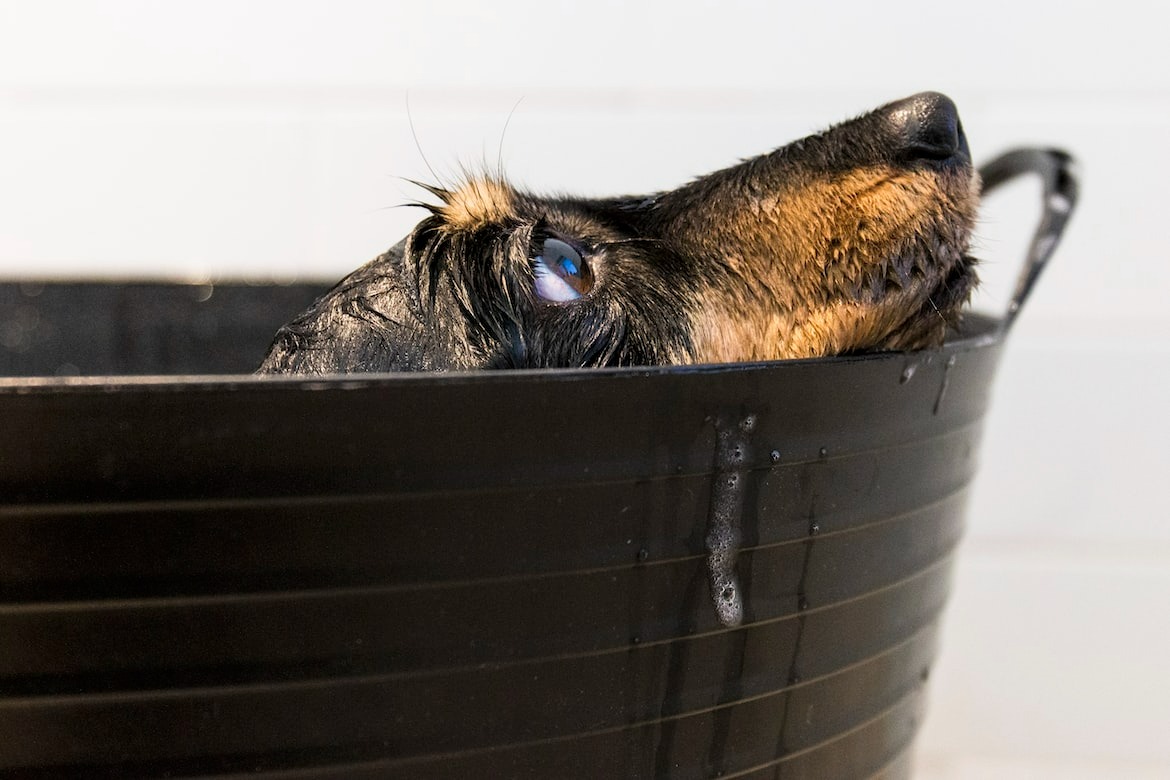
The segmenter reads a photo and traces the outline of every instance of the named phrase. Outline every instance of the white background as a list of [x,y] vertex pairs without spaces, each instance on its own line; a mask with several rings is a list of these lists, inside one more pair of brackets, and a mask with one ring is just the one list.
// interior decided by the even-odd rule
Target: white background
[[[1170,454],[1170,255],[1165,247],[1170,218],[1170,67],[1163,15],[1153,3],[888,2],[876,3],[522,2],[134,2],[0,2],[0,276],[87,276],[335,278],[399,240],[419,214],[396,205],[420,196],[403,178],[434,179],[418,147],[440,176],[502,159],[513,180],[537,190],[608,194],[663,189],[920,89],[941,89],[957,100],[977,160],[1021,142],[1063,145],[1082,160],[1083,200],[1065,243],[1015,330],[1000,374],[940,665],[932,679],[932,709],[919,743],[920,776],[927,778],[1162,778],[1170,776]],[[1011,276],[1034,215],[1035,192],[1023,188],[987,205],[977,244],[991,278]]]

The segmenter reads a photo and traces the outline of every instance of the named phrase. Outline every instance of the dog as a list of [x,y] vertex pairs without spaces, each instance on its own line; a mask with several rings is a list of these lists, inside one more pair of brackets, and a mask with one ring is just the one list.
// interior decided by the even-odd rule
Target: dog
[[672,190],[647,196],[592,199],[537,197],[492,176],[472,176],[453,187],[424,186],[436,199],[428,214],[403,241],[349,276],[279,331],[258,372],[285,374],[698,364],[804,358],[884,350],[914,350],[938,346],[957,323],[977,281],[975,262],[967,253],[981,189],[955,104],[941,93],[915,95]]

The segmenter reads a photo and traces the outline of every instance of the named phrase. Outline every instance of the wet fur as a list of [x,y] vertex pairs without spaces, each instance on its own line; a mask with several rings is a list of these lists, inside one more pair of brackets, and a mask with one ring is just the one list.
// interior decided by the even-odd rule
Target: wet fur
[[[924,153],[910,142],[896,103],[674,190],[649,196],[602,199],[533,196],[493,177],[473,177],[452,188],[427,187],[439,201],[403,242],[355,272],[279,332],[260,371],[274,373],[340,373],[376,371],[680,364],[799,358],[873,350],[910,350],[938,345],[955,322],[975,283],[974,263],[966,254],[978,200],[978,179],[966,154]],[[534,293],[533,258],[549,235],[578,247],[596,278],[592,290],[576,301],[552,304]]]

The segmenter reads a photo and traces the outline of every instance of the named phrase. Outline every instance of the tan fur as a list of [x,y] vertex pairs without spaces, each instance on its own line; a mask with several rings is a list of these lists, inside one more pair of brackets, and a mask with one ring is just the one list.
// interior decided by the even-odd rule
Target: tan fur
[[542,197],[514,189],[497,175],[466,172],[461,183],[420,186],[439,201],[419,204],[431,212],[400,245],[381,260],[360,269],[282,332],[268,362],[279,370],[413,370],[718,363],[814,357],[870,351],[927,349],[942,344],[978,282],[977,260],[967,254],[980,188],[953,102],[939,93],[921,93],[776,150],[657,193],[602,198]]
[[[750,320],[731,318],[709,308],[695,318],[695,363],[713,363],[804,358],[845,352],[875,343],[885,334],[894,331],[921,302],[911,292],[888,296],[879,302],[836,302],[798,313],[775,312],[769,316],[759,316]],[[947,325],[940,314],[938,326],[940,338]]]
[[440,195],[444,203],[439,212],[451,230],[472,231],[492,223],[503,223],[509,221],[514,215],[514,194],[512,189],[502,181],[486,177],[477,177],[468,179],[456,189],[445,191]]
[[[742,211],[733,219],[710,225],[711,246],[721,248],[729,274],[742,283],[715,286],[701,293],[701,303],[692,316],[696,360],[701,363],[795,358],[838,353],[869,344],[889,332],[925,303],[928,293],[920,281],[905,284],[902,291],[875,296],[867,293],[871,280],[898,272],[887,263],[918,245],[922,236],[968,234],[979,198],[976,177],[950,180],[933,173],[886,169],[865,169],[795,186]],[[947,325],[940,317],[937,336],[940,341]],[[955,225],[955,213],[964,217]],[[934,270],[944,276],[948,268]]]

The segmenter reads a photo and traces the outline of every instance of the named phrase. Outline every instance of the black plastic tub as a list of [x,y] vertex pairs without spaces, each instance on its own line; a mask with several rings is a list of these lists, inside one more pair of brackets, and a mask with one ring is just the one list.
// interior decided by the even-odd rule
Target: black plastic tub
[[320,290],[314,287],[10,284],[0,285],[0,335],[5,336],[0,384],[0,775],[42,777],[255,774],[268,777],[551,778],[906,778],[979,443],[1006,322],[972,316],[963,334],[938,351],[714,367],[267,379],[248,376],[277,326]]

